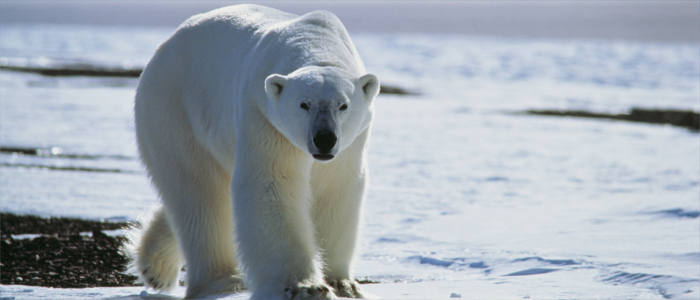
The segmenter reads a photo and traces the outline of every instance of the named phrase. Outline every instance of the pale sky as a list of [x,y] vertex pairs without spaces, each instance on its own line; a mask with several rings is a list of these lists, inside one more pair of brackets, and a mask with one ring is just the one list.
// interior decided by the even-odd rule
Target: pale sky
[[[259,3],[296,13],[302,13],[317,9],[327,9],[337,14],[351,33],[364,32],[440,33],[508,37],[610,39],[685,42],[691,41],[700,42],[700,0],[624,1],[541,0],[537,1],[316,1],[264,1]],[[238,2],[235,1],[134,1],[42,0],[0,0],[0,24],[17,23],[45,23],[111,25],[156,26],[175,27],[189,16],[215,8]]]

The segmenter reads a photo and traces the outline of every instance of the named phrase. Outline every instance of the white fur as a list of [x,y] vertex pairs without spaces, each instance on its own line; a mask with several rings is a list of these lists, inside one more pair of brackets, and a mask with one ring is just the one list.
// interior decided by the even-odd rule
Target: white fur
[[[172,287],[183,257],[187,268],[187,298],[239,290],[244,286],[238,268],[242,268],[247,286],[255,299],[331,299],[336,296],[362,297],[350,268],[357,237],[361,203],[367,180],[366,149],[373,109],[372,101],[378,92],[379,83],[374,75],[367,74],[354,46],[341,22],[331,13],[318,11],[299,16],[256,5],[235,5],[191,17],[158,50],[142,74],[135,99],[136,133],[141,156],[163,201],[163,210],[156,214],[138,249],[137,265],[148,285],[157,288]],[[338,139],[329,154],[335,157],[327,162],[313,159],[318,150],[314,138],[322,128],[331,130]],[[300,108],[303,101],[308,109]]]

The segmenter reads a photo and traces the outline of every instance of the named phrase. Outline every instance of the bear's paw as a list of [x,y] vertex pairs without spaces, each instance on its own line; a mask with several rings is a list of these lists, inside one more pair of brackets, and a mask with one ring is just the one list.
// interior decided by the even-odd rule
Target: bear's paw
[[201,282],[201,284],[188,286],[187,294],[187,298],[199,298],[207,296],[238,293],[245,290],[244,281],[240,275],[227,275],[208,282]]
[[141,277],[145,284],[150,287],[156,290],[169,290],[173,287],[176,282],[178,270],[176,265],[164,264],[160,264],[156,265],[144,265],[140,267],[141,271]]

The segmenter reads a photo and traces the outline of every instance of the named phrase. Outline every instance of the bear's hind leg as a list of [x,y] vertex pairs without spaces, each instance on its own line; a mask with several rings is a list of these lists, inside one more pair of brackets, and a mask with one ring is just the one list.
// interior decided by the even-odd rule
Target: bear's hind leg
[[192,142],[187,159],[178,160],[167,166],[167,172],[160,173],[161,177],[153,176],[154,182],[159,187],[166,211],[183,255],[186,265],[187,298],[193,298],[216,294],[242,291],[244,282],[238,273],[234,253],[234,229],[230,193],[228,188],[231,175],[212,158],[210,154]]
[[181,256],[179,252],[178,246],[165,214],[162,209],[156,212],[148,228],[142,237],[137,252],[136,264],[140,274],[146,285],[158,290],[167,290],[173,287],[176,282],[179,269],[181,266]]

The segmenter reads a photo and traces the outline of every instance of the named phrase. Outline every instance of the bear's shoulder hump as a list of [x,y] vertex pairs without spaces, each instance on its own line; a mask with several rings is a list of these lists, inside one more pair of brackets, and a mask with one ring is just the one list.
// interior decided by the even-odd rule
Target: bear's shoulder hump
[[298,22],[300,23],[332,29],[333,28],[343,27],[342,23],[338,17],[333,13],[329,11],[321,10],[317,10],[305,14],[299,17]]
[[284,20],[288,20],[296,17],[296,15],[265,6],[253,4],[237,4],[216,9],[195,15],[189,18],[180,26],[181,28],[205,26],[215,24],[225,24],[243,26],[260,26],[264,24]]

